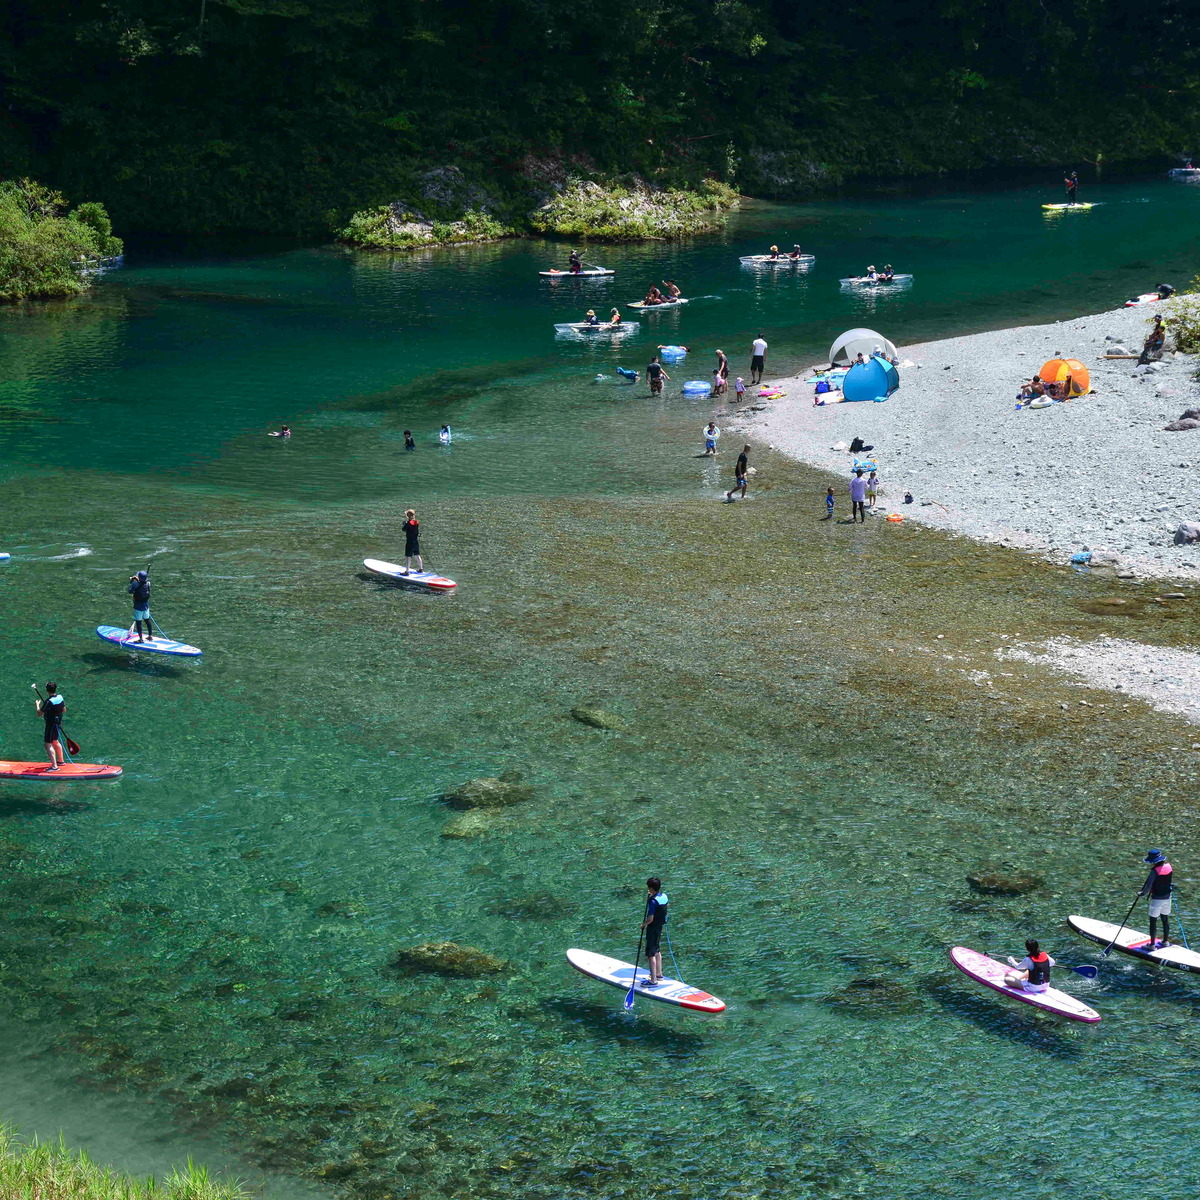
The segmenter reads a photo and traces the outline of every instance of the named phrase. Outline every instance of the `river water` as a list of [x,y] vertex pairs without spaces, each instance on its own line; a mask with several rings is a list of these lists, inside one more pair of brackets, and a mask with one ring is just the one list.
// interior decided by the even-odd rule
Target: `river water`
[[[0,795],[0,1012],[7,1032],[0,1115],[28,1131],[66,1134],[119,1165],[149,1171],[189,1154],[257,1178],[277,1198],[984,1197],[1003,1185],[1030,1196],[1181,1197],[1195,1194],[1196,986],[1106,959],[1096,982],[1065,979],[1106,1017],[1098,1028],[1067,1027],[973,987],[948,965],[949,944],[1009,953],[1033,933],[1068,963],[1096,957],[1062,928],[1068,912],[1119,920],[1138,885],[1146,847],[1168,845],[1186,904],[1196,851],[1189,730],[1138,706],[1077,707],[1074,692],[1032,666],[999,676],[993,649],[1019,637],[1121,633],[1179,645],[1194,633],[1194,609],[1104,604],[1110,585],[915,526],[821,524],[826,478],[760,449],[749,502],[720,504],[732,455],[697,459],[708,403],[678,396],[679,380],[706,377],[719,344],[739,370],[761,330],[774,372],[816,362],[841,328],[869,323],[899,342],[1104,309],[1163,280],[1184,284],[1195,260],[1197,190],[1156,180],[1090,186],[1097,209],[1047,218],[1033,189],[748,208],[712,239],[591,251],[618,274],[608,281],[538,281],[562,247],[532,241],[392,258],[331,249],[138,249],[82,303],[0,312],[2,568],[4,752],[33,759],[41,750],[28,682],[56,678],[86,758],[124,764],[115,785],[5,785]],[[664,877],[681,971],[730,1003],[709,1021],[621,997],[570,972],[568,945],[632,957],[646,875]],[[148,564],[160,624],[206,651],[198,664],[129,656],[94,639],[93,626],[127,620],[126,578]],[[443,792],[466,779],[517,772],[535,791],[477,839],[446,839]],[[629,301],[665,276],[695,299],[617,343],[556,338],[552,325]],[[419,596],[363,577],[363,556],[396,557],[403,508],[418,509],[428,562],[461,582],[451,597]],[[400,948],[435,940],[463,942],[506,960],[503,974],[464,981],[392,969]],[[662,400],[614,381],[616,365],[641,368],[659,341],[693,347]],[[873,299],[841,293],[836,279],[885,260],[917,276],[913,288]],[[812,271],[752,271],[736,261],[776,241],[817,253]],[[1035,874],[1045,882],[1018,898],[978,895],[965,879],[979,870]],[[597,730],[570,717],[577,705],[606,709],[621,727]]]

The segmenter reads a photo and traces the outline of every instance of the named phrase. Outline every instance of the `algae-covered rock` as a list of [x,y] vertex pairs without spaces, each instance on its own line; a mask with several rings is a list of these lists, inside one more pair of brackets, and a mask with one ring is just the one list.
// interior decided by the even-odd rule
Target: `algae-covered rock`
[[877,1015],[891,1015],[912,1012],[921,1007],[921,997],[901,979],[872,976],[865,976],[853,979],[843,987],[827,995],[823,1002],[850,1015],[867,1017]]
[[473,947],[447,941],[426,943],[398,951],[394,966],[401,969],[446,975],[465,978],[476,978],[505,971],[508,965],[504,960]]
[[570,714],[576,721],[594,728],[605,730],[619,730],[624,728],[624,723],[621,718],[603,709],[579,706],[571,709]]
[[441,837],[447,839],[468,839],[484,836],[494,829],[506,819],[503,814],[494,809],[478,808],[469,810],[447,822],[441,831]]
[[358,905],[352,901],[336,900],[320,905],[315,911],[315,915],[320,918],[336,917],[346,919],[356,919],[362,916],[364,910]]
[[533,794],[533,788],[514,779],[484,777],[467,781],[453,790],[442,794],[442,799],[453,806],[468,809],[490,809],[507,807],[530,799]]
[[981,872],[967,875],[967,882],[974,890],[985,895],[1008,896],[1019,896],[1032,891],[1043,885],[1044,881],[1041,877],[1026,873],[1007,874],[990,872],[986,873]]

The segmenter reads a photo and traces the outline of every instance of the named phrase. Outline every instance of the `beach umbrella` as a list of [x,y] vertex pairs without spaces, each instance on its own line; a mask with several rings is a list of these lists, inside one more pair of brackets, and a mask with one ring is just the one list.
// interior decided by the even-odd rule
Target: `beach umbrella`
[[1042,381],[1046,383],[1061,382],[1070,378],[1069,396],[1079,396],[1087,394],[1090,390],[1090,375],[1087,368],[1079,360],[1071,359],[1055,358],[1044,364],[1039,374]]

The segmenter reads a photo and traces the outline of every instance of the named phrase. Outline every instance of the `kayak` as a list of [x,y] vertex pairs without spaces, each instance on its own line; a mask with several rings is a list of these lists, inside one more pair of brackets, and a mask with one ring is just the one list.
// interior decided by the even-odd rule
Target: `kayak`
[[1021,985],[1011,986],[1004,983],[1004,975],[1012,968],[979,952],[958,945],[948,951],[953,964],[968,977],[1008,997],[1071,1020],[1095,1024],[1102,1020],[1099,1013],[1073,996],[1054,988],[1041,992],[1026,992]]
[[1158,302],[1165,298],[1160,296],[1158,292],[1152,292],[1139,295],[1130,299],[1125,302],[1125,307],[1139,306]]
[[678,298],[665,300],[656,304],[648,304],[644,302],[630,302],[625,307],[646,311],[653,311],[659,309],[679,306],[690,302],[687,298]]
[[126,628],[102,625],[95,628],[97,635],[107,642],[123,646],[130,650],[144,651],[173,656],[190,657],[199,657],[203,653],[199,648],[162,636],[154,636],[141,642]]
[[[651,988],[644,985],[650,974],[643,968],[637,968],[637,981],[634,985],[634,994],[691,1011],[713,1015],[723,1012],[727,1006],[721,999],[677,980],[664,978],[657,987]],[[578,971],[605,984],[627,992],[634,977],[635,965],[581,949],[570,949],[565,953],[569,963]]]
[[1200,954],[1179,945],[1171,945],[1163,949],[1149,950],[1149,936],[1145,933],[1121,927],[1109,922],[1094,920],[1080,916],[1072,915],[1067,920],[1070,927],[1082,936],[1103,946],[1113,943],[1113,949],[1146,962],[1193,972],[1200,973]]
[[1041,205],[1044,210],[1058,211],[1075,210],[1086,210],[1095,206],[1093,202],[1070,204],[1066,203],[1046,204]]
[[740,257],[739,262],[745,265],[769,265],[773,266],[788,265],[793,266],[810,264],[815,261],[815,255],[809,254],[803,254],[794,259],[784,254],[773,259],[770,255],[753,255]]
[[852,277],[839,279],[842,286],[887,286],[893,284],[913,282],[913,275],[908,273],[894,275],[891,280],[883,279],[872,279],[868,277]]
[[408,585],[426,588],[438,592],[448,592],[457,586],[456,581],[436,574],[430,571],[414,571],[408,572],[400,565],[368,558],[363,561],[363,565],[374,573]]
[[52,771],[48,762],[44,761],[37,762],[0,760],[0,779],[41,780],[52,782],[57,781],[111,779],[119,777],[123,772],[120,766],[86,763],[64,763],[56,771]]
[[555,324],[554,328],[557,332],[592,333],[599,333],[606,332],[612,334],[634,330],[640,328],[635,322],[623,322],[615,326],[607,322],[594,325],[584,322],[568,323]]
[[615,270],[599,268],[588,268],[577,272],[566,270],[551,269],[537,272],[541,277],[568,278],[610,276],[615,274]]

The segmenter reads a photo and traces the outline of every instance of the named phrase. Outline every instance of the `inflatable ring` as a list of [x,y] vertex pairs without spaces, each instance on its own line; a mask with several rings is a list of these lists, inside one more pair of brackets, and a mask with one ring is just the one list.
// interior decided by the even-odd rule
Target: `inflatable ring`
[[894,523],[900,523],[904,521],[904,517],[898,513],[891,513],[887,516],[886,521]]
[[682,391],[684,395],[708,395],[711,389],[711,385],[706,381],[691,380],[693,381],[685,381],[682,386]]

